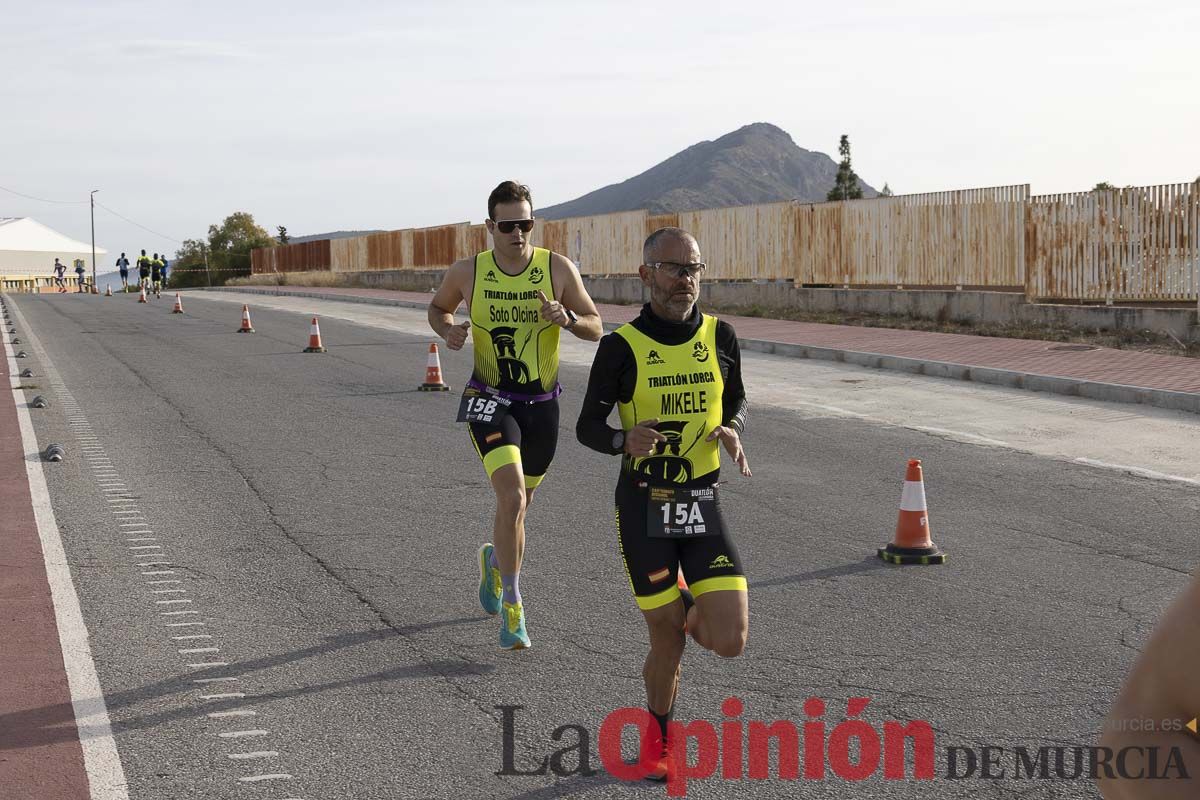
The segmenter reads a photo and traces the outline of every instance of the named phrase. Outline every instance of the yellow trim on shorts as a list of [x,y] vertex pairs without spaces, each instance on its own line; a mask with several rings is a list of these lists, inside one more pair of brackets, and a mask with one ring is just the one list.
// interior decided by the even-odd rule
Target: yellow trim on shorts
[[743,576],[718,576],[700,580],[688,585],[694,597],[713,591],[730,590],[747,592],[747,579]]
[[644,611],[649,611],[669,604],[681,598],[680,591],[677,584],[673,584],[669,588],[651,595],[635,595],[635,599],[640,609]]
[[509,444],[497,448],[491,451],[483,457],[483,463],[489,479],[497,469],[510,464],[521,464],[520,450],[517,446]]
[[525,489],[536,489],[545,478],[545,474],[535,476],[526,474],[524,479],[525,481]]

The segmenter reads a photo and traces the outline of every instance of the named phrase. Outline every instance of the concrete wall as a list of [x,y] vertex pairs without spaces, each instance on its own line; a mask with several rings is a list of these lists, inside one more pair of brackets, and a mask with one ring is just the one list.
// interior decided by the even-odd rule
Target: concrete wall
[[[701,301],[726,306],[754,306],[825,312],[849,312],[902,315],[924,318],[980,323],[1020,322],[1029,324],[1070,326],[1088,329],[1143,330],[1171,334],[1184,341],[1200,341],[1200,326],[1196,308],[1166,308],[1029,304],[1022,293],[1010,292],[796,288],[791,282],[710,282],[701,285]],[[445,269],[417,270],[406,269],[343,273],[348,285],[425,292],[438,288]],[[624,304],[647,302],[649,296],[638,277],[584,277],[585,286],[595,301]]]
[[[1094,329],[1121,330],[1149,330],[1158,333],[1169,333],[1183,340],[1200,341],[1200,329],[1196,308],[1167,308],[1028,304],[1023,293],[976,291],[885,290],[798,288],[788,282],[767,282],[759,283],[724,282],[701,284],[701,301],[719,305],[793,309],[822,312],[851,312],[900,315],[977,323],[997,323],[1018,322],[1040,325],[1058,325]],[[584,283],[593,298],[599,302],[642,303],[649,298],[639,279],[634,277],[599,278],[585,277]]]

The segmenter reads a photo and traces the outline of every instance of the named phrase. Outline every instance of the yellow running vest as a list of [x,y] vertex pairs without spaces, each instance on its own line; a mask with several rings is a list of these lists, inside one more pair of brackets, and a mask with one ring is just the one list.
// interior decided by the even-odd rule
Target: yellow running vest
[[716,471],[720,465],[719,441],[707,442],[706,437],[721,424],[723,384],[716,348],[717,317],[702,315],[702,322],[693,338],[680,345],[664,345],[650,338],[630,324],[623,325],[615,332],[629,343],[637,364],[636,386],[630,403],[619,402],[618,407],[622,428],[627,431],[643,419],[659,419],[657,430],[668,438],[658,443],[654,455],[632,460],[631,471],[659,484],[686,483]]
[[479,253],[475,258],[474,282],[470,306],[470,316],[474,346],[474,378],[490,387],[519,394],[538,395],[553,391],[558,383],[560,326],[540,318],[542,302],[537,294],[540,289],[550,299],[554,298],[550,265],[550,250],[535,247],[533,256],[522,272],[514,277],[505,273],[497,266],[492,250]]

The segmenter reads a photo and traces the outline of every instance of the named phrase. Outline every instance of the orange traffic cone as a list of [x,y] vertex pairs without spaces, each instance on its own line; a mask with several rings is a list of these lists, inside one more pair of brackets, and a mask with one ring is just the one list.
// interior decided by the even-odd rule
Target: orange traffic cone
[[106,289],[105,294],[104,296],[108,297],[112,297],[113,295],[111,289],[111,285],[106,285]]
[[308,353],[320,353],[327,352],[322,343],[317,317],[313,316],[310,329],[309,346],[305,348],[303,352]]
[[238,331],[240,333],[254,333],[255,331],[251,325],[248,305],[243,304],[241,326]]
[[143,285],[140,292],[139,298],[137,302],[140,303],[148,303],[144,285]]
[[420,391],[439,392],[450,391],[450,387],[443,381],[438,348],[436,343],[431,343],[428,356],[426,378],[425,382],[418,387]]
[[899,516],[893,543],[877,550],[879,557],[887,562],[900,565],[913,564],[944,564],[947,556],[931,540],[921,464],[919,459],[909,459],[900,505]]
[[175,303],[173,308],[172,313],[180,314],[185,313],[182,304],[181,296],[179,292],[176,293]]

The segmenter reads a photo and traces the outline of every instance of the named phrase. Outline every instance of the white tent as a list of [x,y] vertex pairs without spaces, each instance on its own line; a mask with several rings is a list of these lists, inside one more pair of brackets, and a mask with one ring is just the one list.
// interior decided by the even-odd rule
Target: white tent
[[[92,251],[91,244],[74,240],[47,227],[30,218],[0,217],[0,274],[41,274],[50,272],[57,257],[72,270],[75,258],[83,259],[90,276]],[[98,246],[95,251],[98,260],[108,252]]]

